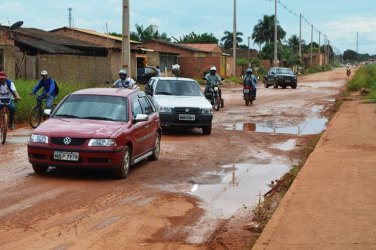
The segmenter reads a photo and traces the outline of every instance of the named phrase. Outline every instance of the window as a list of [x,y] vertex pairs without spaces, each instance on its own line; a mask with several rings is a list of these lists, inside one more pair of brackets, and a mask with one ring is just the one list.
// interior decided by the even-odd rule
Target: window
[[57,116],[68,117],[70,116],[75,118],[84,119],[109,120],[116,121],[128,121],[127,103],[127,99],[122,97],[111,96],[91,95],[70,95],[64,102],[54,115]]
[[133,96],[131,100],[132,100],[132,113],[133,117],[136,117],[136,115],[141,114],[143,113],[140,103],[137,96]]
[[166,66],[168,70],[172,70],[172,65],[177,64],[177,55],[165,54],[160,54],[160,68],[163,69],[164,69]]

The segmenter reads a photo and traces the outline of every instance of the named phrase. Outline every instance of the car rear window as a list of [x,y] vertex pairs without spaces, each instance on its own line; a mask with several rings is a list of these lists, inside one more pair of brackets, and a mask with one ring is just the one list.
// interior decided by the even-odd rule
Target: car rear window
[[203,95],[201,90],[199,86],[195,81],[173,80],[159,80],[157,84],[155,91],[156,96],[157,95],[168,95],[189,96],[201,96]]
[[292,71],[290,69],[284,68],[277,68],[276,71],[277,74],[292,74]]
[[118,96],[89,95],[78,95],[74,94],[67,97],[59,108],[54,114],[54,117],[67,117],[83,119],[106,120],[128,122],[128,105],[127,98]]

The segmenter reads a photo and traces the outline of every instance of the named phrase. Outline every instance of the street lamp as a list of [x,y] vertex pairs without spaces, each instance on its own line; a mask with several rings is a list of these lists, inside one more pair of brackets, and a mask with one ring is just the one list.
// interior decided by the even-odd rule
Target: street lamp
[[248,67],[250,67],[250,36],[248,36],[248,48],[247,53]]

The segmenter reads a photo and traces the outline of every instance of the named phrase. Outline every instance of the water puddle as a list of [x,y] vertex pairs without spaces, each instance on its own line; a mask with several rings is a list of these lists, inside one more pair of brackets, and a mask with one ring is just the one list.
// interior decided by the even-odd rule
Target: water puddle
[[219,220],[231,217],[235,212],[241,208],[253,208],[258,202],[263,200],[263,195],[270,190],[269,184],[274,180],[278,179],[289,170],[289,166],[286,162],[277,159],[267,164],[261,164],[243,163],[223,166],[220,171],[212,172],[207,172],[200,176],[191,179],[189,183],[178,185],[160,187],[160,188],[185,193],[199,197],[201,200],[201,206],[205,209],[206,213],[198,223],[188,238],[188,242],[193,243],[202,243],[216,226]]
[[318,134],[325,130],[328,120],[329,119],[321,117],[322,118],[310,118],[296,125],[286,126],[279,125],[272,122],[268,122],[264,123],[263,122],[249,123],[243,123],[225,124],[225,130],[251,131],[268,133],[283,134],[294,134],[301,135]]
[[319,113],[325,111],[325,105],[314,105],[311,109],[312,115],[301,123],[294,125],[287,125],[287,126],[276,123],[272,121],[267,121],[251,123],[247,122],[229,123],[225,124],[225,130],[249,131],[269,133],[282,134],[294,134],[301,135],[318,134],[325,130],[327,125],[328,119],[324,117],[319,117]]
[[30,138],[30,136],[20,136],[14,135],[11,135],[7,136],[6,140],[6,144],[23,144],[28,142]]
[[218,215],[226,217],[230,216],[238,209],[243,206],[253,206],[261,199],[262,201],[262,195],[270,189],[267,185],[273,180],[280,178],[285,173],[289,170],[289,166],[287,164],[280,162],[274,162],[274,163],[258,165],[248,163],[236,164],[228,166],[224,166],[222,170],[218,172],[209,172],[198,178],[191,180],[192,185],[188,191],[188,193],[199,197],[204,201],[204,206],[213,209],[211,212],[217,211]]

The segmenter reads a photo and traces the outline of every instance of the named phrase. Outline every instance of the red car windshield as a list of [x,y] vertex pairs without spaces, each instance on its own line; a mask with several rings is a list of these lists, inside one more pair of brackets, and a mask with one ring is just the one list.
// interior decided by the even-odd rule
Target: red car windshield
[[128,120],[128,103],[127,98],[118,96],[89,95],[80,95],[76,94],[74,95],[70,95],[61,105],[56,111],[53,115],[53,117],[58,117],[73,118],[84,119],[105,120],[127,122]]

